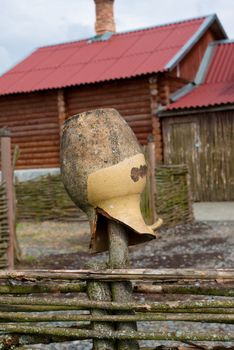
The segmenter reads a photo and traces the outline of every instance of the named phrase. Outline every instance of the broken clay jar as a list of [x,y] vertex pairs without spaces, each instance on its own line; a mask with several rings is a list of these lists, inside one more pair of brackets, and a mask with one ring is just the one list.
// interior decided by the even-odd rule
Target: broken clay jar
[[88,214],[91,230],[91,240],[90,247],[93,253],[108,250],[107,218],[115,220],[124,224],[127,232],[129,245],[140,243],[155,238],[155,234],[152,227],[146,225],[140,210],[140,196],[145,186],[147,169],[144,155],[132,130],[116,110],[112,109],[98,109],[73,116],[66,121],[63,130],[61,146],[61,169],[63,182],[68,193],[75,204]]

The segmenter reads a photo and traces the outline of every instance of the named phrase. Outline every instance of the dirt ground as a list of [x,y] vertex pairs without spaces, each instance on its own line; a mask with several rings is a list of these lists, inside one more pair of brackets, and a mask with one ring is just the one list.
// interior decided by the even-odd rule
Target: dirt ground
[[[234,222],[230,221],[225,222],[221,221],[217,222],[195,222],[194,224],[160,229],[160,238],[147,243],[136,246],[130,248],[131,267],[164,268],[181,268],[185,267],[202,268],[234,268]],[[17,233],[21,248],[23,260],[18,264],[18,268],[35,268],[74,269],[83,268],[89,259],[107,260],[106,254],[90,255],[88,251],[89,239],[90,239],[88,222],[65,223],[59,222],[48,222],[34,223],[22,222],[17,225]]]

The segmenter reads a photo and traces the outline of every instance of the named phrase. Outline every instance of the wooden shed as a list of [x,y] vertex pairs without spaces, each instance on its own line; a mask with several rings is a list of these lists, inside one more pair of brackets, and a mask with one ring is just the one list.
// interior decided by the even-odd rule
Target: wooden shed
[[192,194],[195,201],[234,201],[234,42],[229,40],[225,40],[211,43],[208,47],[194,83],[186,86],[171,97],[176,101],[160,113],[163,128],[164,150],[164,159],[166,163],[173,164],[184,163],[188,164],[191,176]]
[[0,127],[7,127],[12,131],[13,143],[19,145],[21,152],[17,165],[17,169],[53,169],[59,167],[59,153],[60,133],[63,122],[68,117],[86,110],[102,107],[112,107],[117,109],[124,117],[136,134],[141,144],[146,144],[148,134],[154,134],[156,142],[156,160],[161,163],[163,159],[163,147],[160,121],[155,112],[159,105],[166,105],[170,102],[169,98],[171,93],[193,81],[206,48],[210,42],[226,38],[226,34],[216,15],[198,18],[122,33],[115,33],[103,30],[101,35],[99,30],[95,37],[79,41],[40,48],[5,74],[0,77]]

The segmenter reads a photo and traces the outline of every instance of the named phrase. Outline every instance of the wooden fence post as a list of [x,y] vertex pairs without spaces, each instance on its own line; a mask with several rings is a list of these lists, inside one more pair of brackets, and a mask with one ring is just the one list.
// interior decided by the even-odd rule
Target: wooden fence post
[[[87,282],[87,294],[90,300],[101,301],[111,301],[111,292],[109,284],[106,282],[92,280]],[[93,346],[92,350],[115,350],[115,341],[106,339],[93,339]],[[92,322],[92,329],[101,333],[114,331],[114,325],[110,322]],[[102,264],[96,261],[92,261],[86,264],[86,268],[90,268],[90,269],[99,271],[106,268],[106,264]],[[110,312],[107,310],[103,310],[91,309],[91,315],[96,316],[101,316],[99,317],[110,315]]]
[[150,195],[149,195],[151,211],[152,219],[151,217],[152,224],[155,223],[158,217],[157,216],[155,205],[156,186],[155,175],[155,168],[156,164],[155,159],[155,143],[154,136],[149,134],[148,139],[147,149],[146,151],[147,155],[147,159],[150,169],[149,168],[149,173],[150,187],[149,185],[150,191]]
[[[128,237],[125,229],[123,225],[116,222],[112,220],[108,220],[109,249],[109,267],[113,269],[118,268],[118,269],[130,267],[129,266]],[[112,298],[114,302],[132,302],[132,286],[130,281],[125,282],[116,282],[112,283]],[[138,342],[135,340],[118,340],[117,343],[117,350],[138,350],[139,348]],[[117,330],[122,330],[126,331],[130,333],[137,330],[136,322],[127,322],[123,323],[118,323]],[[132,312],[120,312],[120,314],[124,314],[128,315]]]
[[1,163],[2,177],[2,181],[5,181],[6,185],[8,216],[9,238],[7,255],[8,257],[8,265],[9,269],[14,269],[14,202],[13,179],[13,169],[11,159],[11,135],[9,130],[5,129],[0,129],[1,147]]

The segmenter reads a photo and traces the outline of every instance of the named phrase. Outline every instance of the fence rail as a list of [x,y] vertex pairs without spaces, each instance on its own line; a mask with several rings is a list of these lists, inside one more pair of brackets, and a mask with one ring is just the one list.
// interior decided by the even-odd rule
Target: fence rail
[[[37,343],[46,343],[88,339],[109,341],[120,340],[151,340],[159,342],[164,340],[178,342],[176,349],[199,349],[197,342],[205,341],[218,343],[222,342],[223,350],[234,345],[234,334],[233,330],[234,318],[234,269],[199,270],[185,269],[163,269],[159,270],[141,269],[110,269],[108,270],[45,270],[11,271],[5,270],[0,272],[0,331],[5,334],[0,335],[1,349],[10,349],[9,344],[13,347],[19,345],[25,334],[30,335],[26,342],[30,344]],[[101,283],[102,287],[109,284],[126,281],[131,281],[133,286],[133,301],[115,302],[108,300],[90,300],[87,295],[91,283]],[[155,323],[155,331],[124,330],[118,329],[113,325],[140,321]],[[181,320],[187,324],[191,322],[227,326],[221,330],[208,330],[201,332],[192,328],[189,332],[181,327]],[[163,324],[168,321],[178,323],[177,331],[165,331]],[[193,347],[186,345],[182,348],[180,343],[193,342]],[[8,334],[8,342],[6,347],[6,334]],[[98,330],[96,326],[106,326]],[[177,300],[172,299],[175,295]],[[59,326],[55,322],[60,322]]]

